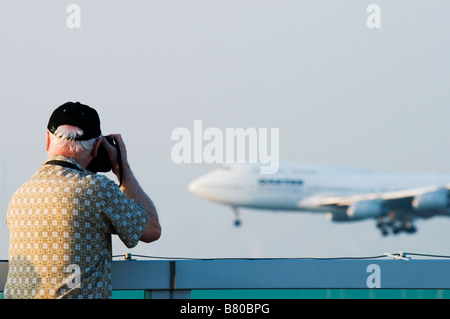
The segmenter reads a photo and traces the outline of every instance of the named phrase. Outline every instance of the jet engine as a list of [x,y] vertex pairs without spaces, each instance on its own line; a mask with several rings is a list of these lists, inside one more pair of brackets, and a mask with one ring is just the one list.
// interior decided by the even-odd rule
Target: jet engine
[[327,216],[328,219],[334,222],[343,222],[350,221],[348,215],[347,215],[345,210],[338,210],[336,211],[328,212],[326,216]]
[[413,208],[418,211],[434,211],[444,209],[449,206],[449,197],[447,189],[441,187],[440,189],[415,196],[412,202]]
[[371,200],[365,200],[359,201],[354,203],[349,206],[346,212],[349,218],[354,220],[361,219],[378,217],[386,213],[386,208],[384,204],[382,199],[375,199]]

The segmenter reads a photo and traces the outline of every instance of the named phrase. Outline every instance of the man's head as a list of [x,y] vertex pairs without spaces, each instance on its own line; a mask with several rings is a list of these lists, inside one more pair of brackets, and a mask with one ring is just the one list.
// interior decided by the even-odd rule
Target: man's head
[[49,156],[56,155],[62,155],[74,158],[82,165],[86,166],[96,155],[98,147],[101,141],[100,119],[96,110],[86,105],[76,102],[67,102],[59,107],[52,113],[47,126],[47,149]]
[[95,109],[78,102],[67,102],[56,109],[51,116],[48,123],[47,128],[54,135],[59,126],[64,125],[76,126],[82,130],[82,135],[77,136],[74,140],[89,140],[93,138],[97,138],[101,136],[100,121],[98,114]]

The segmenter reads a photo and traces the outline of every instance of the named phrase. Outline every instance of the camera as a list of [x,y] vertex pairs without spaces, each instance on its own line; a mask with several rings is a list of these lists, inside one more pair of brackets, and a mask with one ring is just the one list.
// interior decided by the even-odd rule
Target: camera
[[[101,144],[97,152],[97,156],[91,161],[87,167],[88,170],[94,173],[101,172],[108,172],[112,170],[112,166],[110,161],[108,157],[108,153]],[[115,138],[111,136],[104,136],[108,143],[115,147],[117,154],[117,160],[119,164],[119,169],[120,175],[119,179],[120,185],[122,184],[122,164],[121,153],[120,148]]]

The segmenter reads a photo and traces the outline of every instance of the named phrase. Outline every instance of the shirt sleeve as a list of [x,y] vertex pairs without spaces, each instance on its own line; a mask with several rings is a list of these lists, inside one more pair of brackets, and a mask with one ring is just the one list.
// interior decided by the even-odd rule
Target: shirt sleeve
[[117,234],[123,243],[129,248],[131,248],[137,245],[148,220],[149,215],[142,205],[138,204],[133,200],[128,199],[126,196],[115,183],[106,177],[102,176],[96,195],[97,207],[99,211],[98,217],[100,218],[99,223],[103,231],[113,234]]

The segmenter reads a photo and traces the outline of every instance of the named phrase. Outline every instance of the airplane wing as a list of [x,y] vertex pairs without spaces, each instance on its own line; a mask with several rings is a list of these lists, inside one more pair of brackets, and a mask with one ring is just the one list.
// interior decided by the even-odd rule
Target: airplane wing
[[303,204],[312,204],[320,206],[336,205],[339,206],[350,206],[352,203],[365,200],[370,200],[381,199],[387,202],[407,199],[411,199],[419,195],[430,192],[440,189],[439,187],[427,187],[423,188],[419,188],[382,193],[369,193],[357,195],[343,196],[318,197],[314,198],[307,198],[298,203]]
[[387,235],[387,229],[391,228],[395,234],[401,231],[413,232],[417,231],[412,222],[416,218],[428,218],[437,215],[445,215],[449,214],[450,202],[450,184],[443,186],[435,186],[379,193],[371,193],[348,196],[309,197],[298,202],[299,207],[306,208],[314,208],[314,210],[321,210],[328,213],[330,218],[334,221],[350,221],[374,218],[378,220],[377,226],[381,229],[383,234]]

